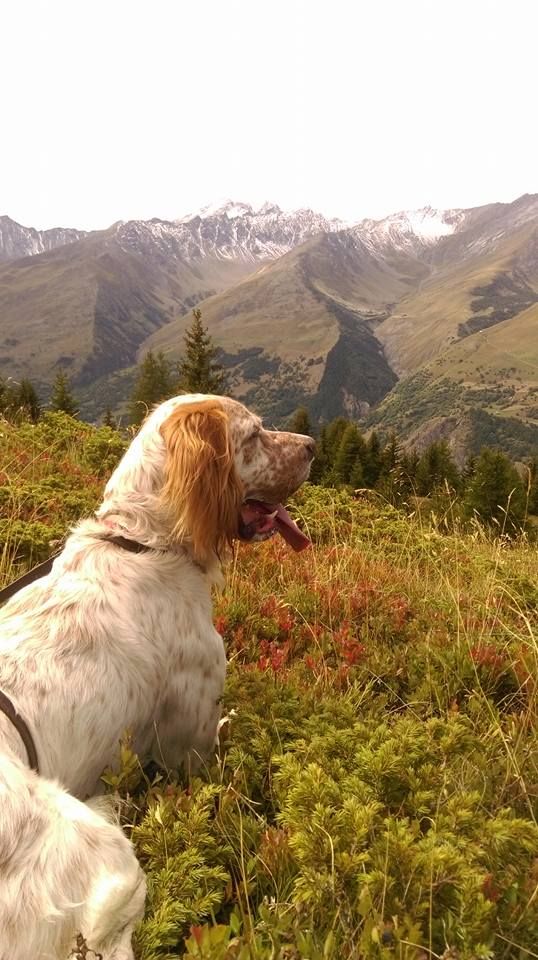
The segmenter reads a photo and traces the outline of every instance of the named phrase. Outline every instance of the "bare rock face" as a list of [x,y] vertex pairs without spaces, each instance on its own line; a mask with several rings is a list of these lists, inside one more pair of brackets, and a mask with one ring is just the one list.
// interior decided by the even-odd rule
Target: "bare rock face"
[[199,261],[209,257],[225,260],[232,259],[255,263],[276,259],[311,237],[320,233],[342,229],[345,225],[340,220],[328,219],[308,208],[287,213],[274,204],[267,203],[256,210],[248,204],[226,201],[220,205],[213,205],[175,221],[152,220],[148,221],[130,221],[118,226],[117,235],[118,241],[123,248],[174,257],[189,262]]
[[18,259],[43,253],[76,241],[87,236],[87,232],[68,228],[54,228],[43,231],[21,225],[7,216],[0,216],[0,262]]

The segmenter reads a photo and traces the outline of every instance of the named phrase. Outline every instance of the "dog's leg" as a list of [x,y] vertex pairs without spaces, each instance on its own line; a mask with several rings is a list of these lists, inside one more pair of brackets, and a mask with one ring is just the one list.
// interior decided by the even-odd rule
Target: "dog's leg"
[[187,773],[195,772],[212,752],[216,744],[218,723],[221,715],[220,697],[224,679],[222,670],[222,679],[218,675],[211,694],[193,679],[187,687],[183,676],[170,684],[156,722],[151,757],[158,765],[167,769],[176,769],[183,766]]

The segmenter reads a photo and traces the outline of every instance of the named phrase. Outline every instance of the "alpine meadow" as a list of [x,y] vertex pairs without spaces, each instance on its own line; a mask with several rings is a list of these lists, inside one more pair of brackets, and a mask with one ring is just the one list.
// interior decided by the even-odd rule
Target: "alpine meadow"
[[[137,960],[183,957],[223,960],[259,958],[403,960],[499,958],[523,960],[536,955],[538,924],[538,755],[536,748],[538,654],[537,635],[538,583],[532,516],[526,509],[508,529],[509,509],[484,521],[459,509],[455,488],[464,481],[446,451],[423,457],[421,470],[391,442],[375,443],[360,435],[352,448],[349,426],[336,424],[320,439],[318,475],[296,495],[290,509],[314,545],[298,556],[278,537],[261,544],[236,546],[225,589],[215,594],[215,626],[225,639],[228,670],[217,748],[194,778],[174,770],[143,767],[125,731],[115,768],[102,771],[106,791],[121,796],[121,819],[149,881],[146,914],[134,937]],[[127,445],[128,435],[112,426],[95,427],[60,410],[42,413],[35,421],[20,408],[2,420],[1,525],[3,583],[48,556],[73,522],[95,509],[107,478]],[[358,487],[343,481],[349,448],[363,473]],[[70,956],[94,959],[81,940]],[[291,426],[310,426],[304,410]],[[404,469],[420,478],[403,487]]]

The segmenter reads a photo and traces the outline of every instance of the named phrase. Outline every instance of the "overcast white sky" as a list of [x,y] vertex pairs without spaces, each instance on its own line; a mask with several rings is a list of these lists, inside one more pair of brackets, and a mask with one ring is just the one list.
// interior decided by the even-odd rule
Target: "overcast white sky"
[[306,206],[350,220],[421,206],[470,206],[538,191],[537,91],[538,2],[532,0],[242,0],[3,0],[0,4],[0,78],[1,88],[0,212],[39,228],[61,225],[100,229],[119,219],[159,217],[173,219],[222,196],[257,203],[269,199],[288,209]]

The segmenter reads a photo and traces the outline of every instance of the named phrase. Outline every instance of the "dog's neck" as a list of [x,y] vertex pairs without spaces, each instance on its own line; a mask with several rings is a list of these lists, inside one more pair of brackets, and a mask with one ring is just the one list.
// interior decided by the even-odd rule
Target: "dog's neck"
[[222,587],[224,583],[221,560],[215,555],[210,563],[204,568],[195,560],[189,543],[180,543],[170,538],[165,529],[157,529],[134,522],[130,511],[116,510],[111,512],[102,505],[96,513],[95,518],[81,521],[73,531],[75,537],[81,536],[106,541],[116,537],[122,537],[148,548],[149,552],[147,556],[151,559],[151,551],[155,551],[155,556],[162,557],[163,553],[199,570],[210,586],[214,585]]

